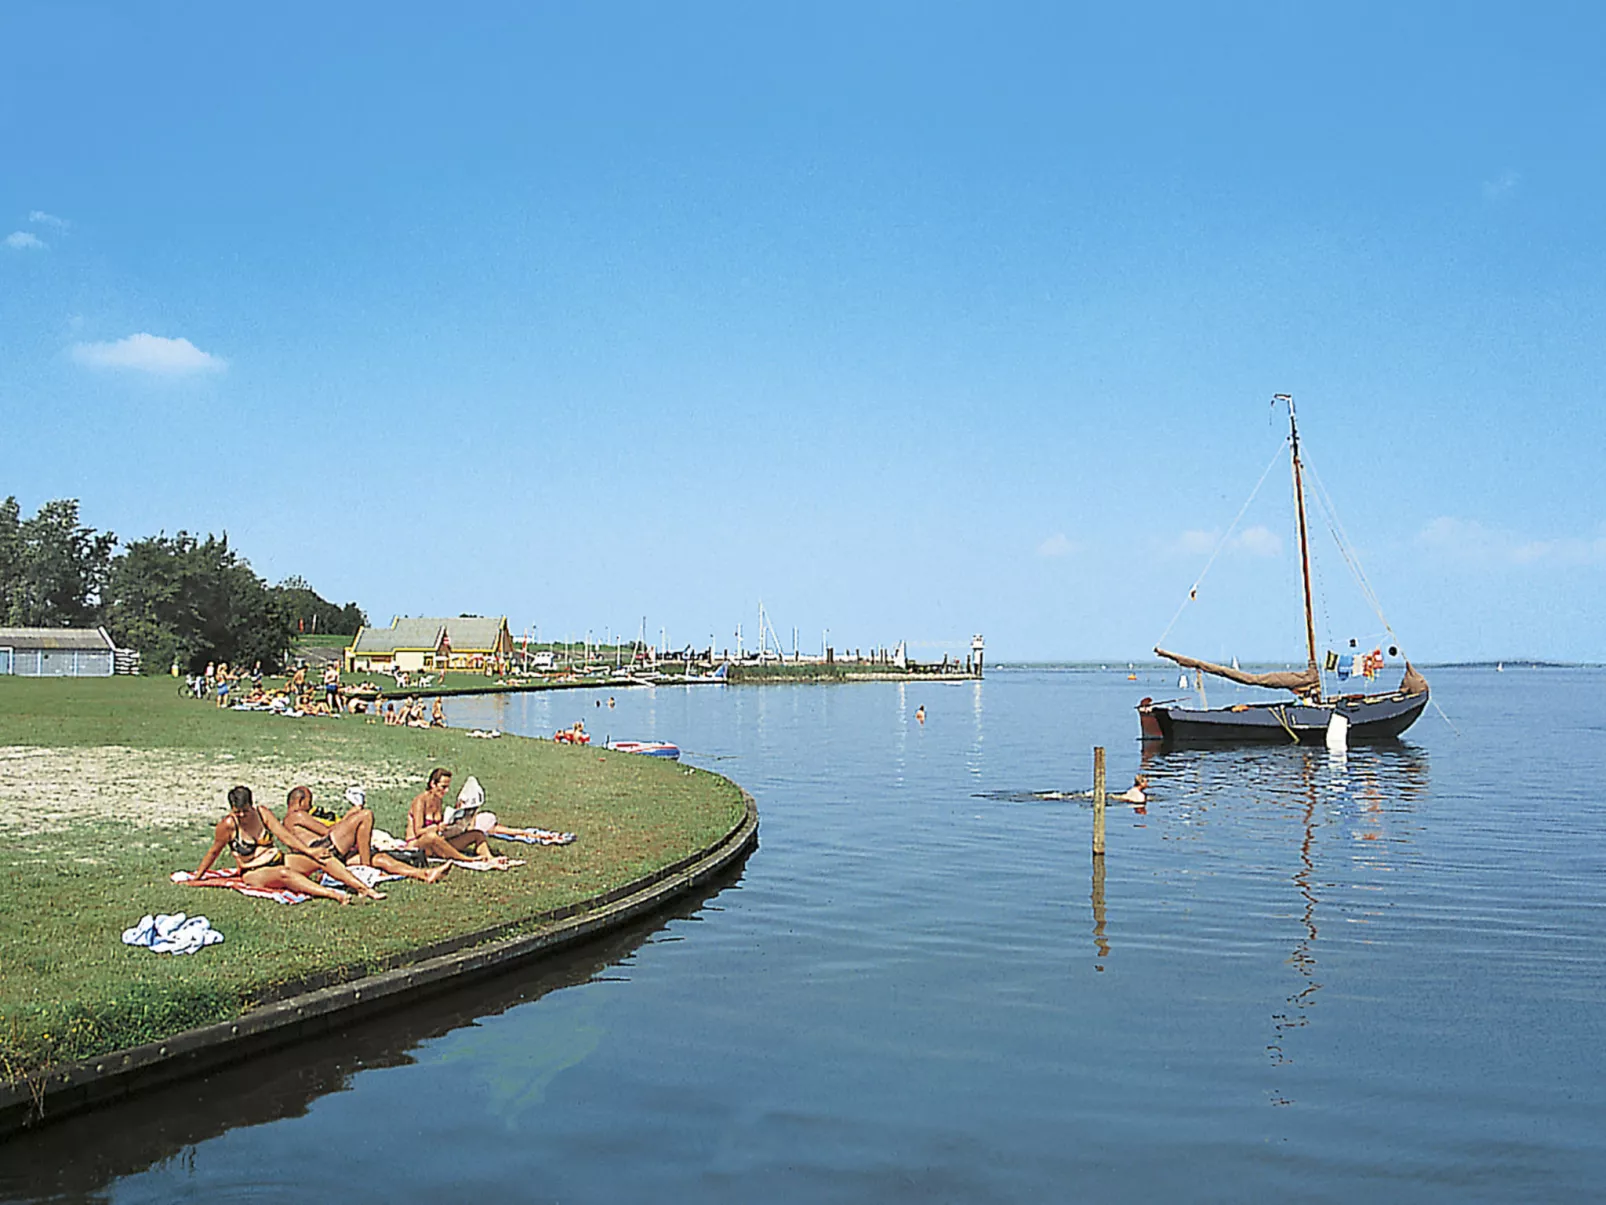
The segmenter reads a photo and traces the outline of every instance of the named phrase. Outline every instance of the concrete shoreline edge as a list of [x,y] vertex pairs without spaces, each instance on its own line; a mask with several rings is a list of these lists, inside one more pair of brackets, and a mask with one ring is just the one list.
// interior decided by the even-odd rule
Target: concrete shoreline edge
[[[299,983],[296,992],[227,1021],[191,1029],[162,1040],[54,1067],[34,1077],[0,1083],[0,1141],[50,1122],[179,1079],[201,1074],[226,1062],[323,1033],[359,1015],[402,1006],[419,997],[553,953],[609,931],[657,909],[713,877],[745,856],[757,844],[758,816],[755,800],[743,789],[743,816],[724,836],[707,847],[633,881],[592,898],[413,951],[400,963],[362,978],[327,984]],[[538,930],[505,936],[535,926]]]

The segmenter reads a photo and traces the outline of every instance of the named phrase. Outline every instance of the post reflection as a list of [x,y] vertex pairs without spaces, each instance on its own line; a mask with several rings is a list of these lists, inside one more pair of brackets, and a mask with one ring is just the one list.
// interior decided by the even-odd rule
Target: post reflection
[[1104,858],[1093,858],[1091,893],[1091,901],[1094,925],[1093,932],[1098,961],[1095,965],[1095,970],[1101,972],[1105,969],[1102,960],[1108,959],[1111,949],[1110,944],[1106,937],[1105,862]]

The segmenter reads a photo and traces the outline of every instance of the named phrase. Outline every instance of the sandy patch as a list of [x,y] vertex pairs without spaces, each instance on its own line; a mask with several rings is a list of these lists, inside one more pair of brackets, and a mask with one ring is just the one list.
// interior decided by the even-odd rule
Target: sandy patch
[[311,786],[316,801],[343,811],[343,793],[349,785],[373,789],[422,788],[425,776],[398,766],[371,766],[326,759],[309,761],[261,757],[242,765],[233,755],[170,750],[141,750],[117,746],[62,748],[0,746],[0,832],[21,830],[31,833],[64,832],[79,824],[113,822],[129,826],[184,827],[217,820],[227,809],[226,792],[241,781],[252,788],[258,802],[280,809],[289,788],[297,783]]

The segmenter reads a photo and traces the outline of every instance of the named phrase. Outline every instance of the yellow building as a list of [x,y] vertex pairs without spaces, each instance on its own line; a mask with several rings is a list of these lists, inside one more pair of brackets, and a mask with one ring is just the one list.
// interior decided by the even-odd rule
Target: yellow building
[[362,627],[345,653],[347,671],[414,672],[445,669],[478,670],[489,666],[504,668],[512,652],[513,643],[505,617],[416,618],[396,617],[388,628]]

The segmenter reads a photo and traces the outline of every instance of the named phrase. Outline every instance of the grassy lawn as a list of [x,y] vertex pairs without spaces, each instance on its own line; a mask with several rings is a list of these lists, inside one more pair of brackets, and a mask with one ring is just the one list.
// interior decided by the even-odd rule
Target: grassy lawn
[[[604,892],[709,845],[740,820],[741,790],[717,775],[653,759],[511,737],[487,742],[451,730],[387,727],[358,717],[287,719],[184,700],[170,677],[40,681],[0,676],[0,914],[0,1077],[117,1049],[239,1014],[315,974],[359,977],[429,943],[529,917]],[[173,885],[170,871],[195,868],[207,847],[228,786],[240,781],[282,816],[285,793],[298,782],[312,786],[317,801],[341,810],[344,786],[363,786],[379,827],[402,835],[407,805],[435,764],[452,769],[455,787],[476,774],[503,823],[574,831],[580,839],[569,847],[498,846],[528,864],[506,872],[453,871],[439,886],[404,880],[383,885],[389,899],[343,906],[321,900],[288,907],[228,891]],[[121,944],[121,933],[147,913],[206,915],[227,939],[192,956],[175,957]]]

